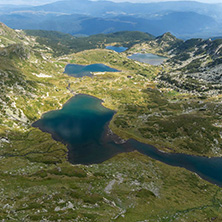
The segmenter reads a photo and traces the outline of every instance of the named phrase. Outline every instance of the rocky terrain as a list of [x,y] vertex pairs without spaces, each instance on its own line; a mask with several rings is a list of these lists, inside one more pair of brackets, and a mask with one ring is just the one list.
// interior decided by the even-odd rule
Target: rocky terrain
[[222,52],[222,39],[217,39],[212,41],[211,39],[206,40],[200,39],[192,39],[184,41],[178,39],[170,33],[165,33],[165,34],[157,38],[131,48],[130,53],[135,52],[152,52],[161,55],[167,56],[168,58],[164,65],[164,71],[159,74],[157,78],[159,83],[161,87],[163,86],[184,92],[188,92],[193,93],[199,95],[202,93],[210,95],[216,94],[221,94],[221,84],[222,78],[221,74]]

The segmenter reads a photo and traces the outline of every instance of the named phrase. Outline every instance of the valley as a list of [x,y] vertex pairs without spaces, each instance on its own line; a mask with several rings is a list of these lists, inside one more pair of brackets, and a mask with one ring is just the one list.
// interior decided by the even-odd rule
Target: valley
[[[45,41],[39,37],[10,29],[1,23],[0,76],[1,91],[0,134],[0,190],[1,194],[0,207],[0,220],[35,221],[47,220],[52,221],[162,221],[221,221],[222,191],[220,187],[201,179],[198,175],[179,167],[172,167],[137,152],[121,153],[102,163],[90,165],[72,164],[68,161],[68,148],[60,142],[52,139],[51,135],[33,127],[32,124],[41,118],[44,113],[62,108],[65,103],[75,95],[82,94],[93,96],[103,101],[102,106],[114,110],[115,114],[109,124],[110,132],[116,134],[123,140],[134,139],[140,142],[152,145],[164,152],[189,154],[198,156],[221,157],[222,152],[221,115],[222,111],[221,94],[221,85],[218,81],[221,54],[219,41],[213,42],[194,40],[182,41],[168,33],[160,37],[148,39],[138,38],[137,42],[129,40],[124,43],[115,38],[108,43],[104,39],[94,40],[98,43],[91,48],[78,49],[57,55],[51,41]],[[96,72],[90,77],[74,78],[64,73],[67,64],[89,65],[96,64],[103,64],[121,72]],[[129,59],[129,55],[135,53],[152,53],[169,58],[161,66],[154,66]],[[118,44],[130,48],[120,53],[104,48],[108,45],[118,46]],[[68,44],[57,44],[61,52],[66,50]],[[182,57],[183,47],[187,47],[187,56]],[[210,79],[198,75],[199,71],[205,76],[209,73]],[[199,59],[200,66],[193,65]],[[206,69],[206,75],[201,69]]]

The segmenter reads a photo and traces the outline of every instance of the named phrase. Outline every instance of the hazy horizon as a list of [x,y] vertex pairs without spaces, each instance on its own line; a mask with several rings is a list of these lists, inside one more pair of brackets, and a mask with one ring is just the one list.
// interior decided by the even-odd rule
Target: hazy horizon
[[[55,2],[60,1],[62,0],[0,0],[0,6],[1,4],[10,5],[8,4],[17,5],[40,5]],[[141,3],[145,3],[158,2],[181,1],[186,1],[188,2],[193,0],[106,0],[104,1],[120,2],[124,2]],[[222,3],[222,0],[195,0],[198,2],[213,4],[216,3]],[[98,0],[93,0],[93,1],[97,1]],[[75,1],[76,0],[72,1],[75,2]],[[100,1],[102,0],[99,0]]]

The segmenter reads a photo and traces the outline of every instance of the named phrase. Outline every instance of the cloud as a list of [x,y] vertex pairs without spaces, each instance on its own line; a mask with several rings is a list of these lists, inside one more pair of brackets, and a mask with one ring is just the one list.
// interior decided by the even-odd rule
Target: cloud
[[[0,0],[0,4],[7,4],[24,5],[38,5],[50,3],[58,1],[59,0]],[[108,1],[119,2],[130,2],[137,3],[141,2],[145,3],[154,2],[158,2],[175,1],[185,1],[183,0],[110,0]],[[197,0],[197,1],[205,3],[222,3],[222,0]],[[75,0],[72,1],[75,2]],[[189,1],[191,0],[186,0]],[[93,0],[95,1],[97,0]]]
[[0,0],[0,5],[2,4],[6,4],[21,5],[38,5],[45,4],[49,3],[56,2],[56,0]]

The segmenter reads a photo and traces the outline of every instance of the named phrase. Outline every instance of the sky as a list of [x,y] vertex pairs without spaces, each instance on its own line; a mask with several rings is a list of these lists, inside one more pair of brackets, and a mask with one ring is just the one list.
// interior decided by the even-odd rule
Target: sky
[[[0,0],[0,4],[8,4],[25,5],[39,5],[54,2],[60,0]],[[156,2],[173,1],[179,1],[177,0],[112,0],[110,1],[117,2],[133,2],[137,3],[142,2]],[[222,0],[195,0],[197,1],[205,3],[222,3]],[[183,0],[178,0],[181,1],[185,1]],[[75,0],[73,0],[74,3]],[[188,1],[190,0],[186,0]]]

